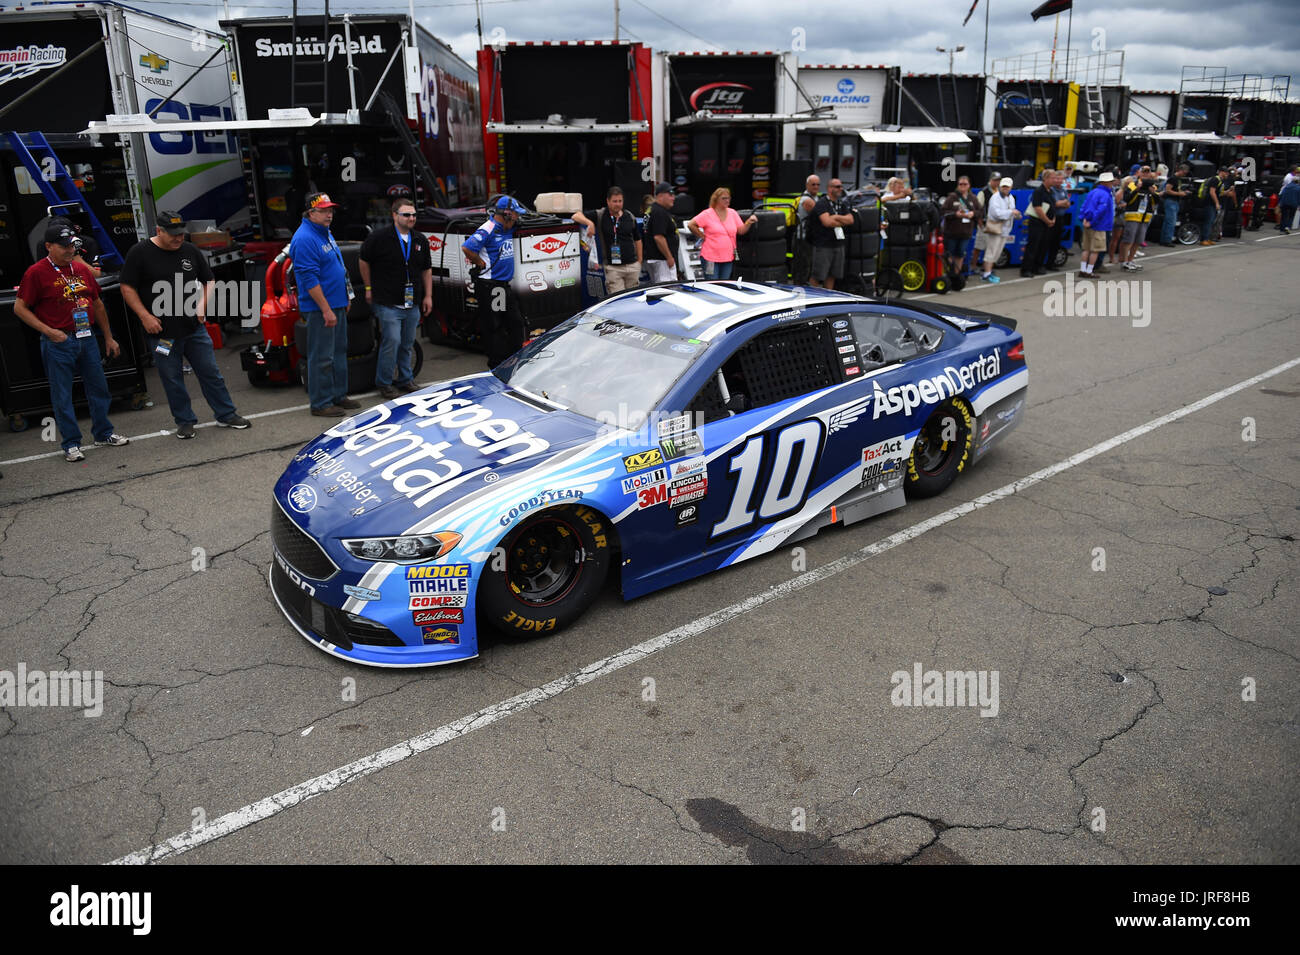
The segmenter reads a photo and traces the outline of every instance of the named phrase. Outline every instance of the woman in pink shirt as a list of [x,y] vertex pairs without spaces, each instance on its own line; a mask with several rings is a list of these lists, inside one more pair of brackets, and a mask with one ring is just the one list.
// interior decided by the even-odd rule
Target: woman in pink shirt
[[743,223],[738,214],[730,208],[731,196],[729,190],[724,187],[715,190],[710,199],[709,207],[687,222],[690,231],[698,238],[702,238],[701,256],[704,279],[729,279],[732,274],[736,250],[736,236],[745,234],[758,220],[752,214]]

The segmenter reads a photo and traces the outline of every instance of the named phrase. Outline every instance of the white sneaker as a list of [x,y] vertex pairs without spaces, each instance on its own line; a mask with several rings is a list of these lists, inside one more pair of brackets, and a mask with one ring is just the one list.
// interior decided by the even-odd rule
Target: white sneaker
[[112,433],[109,437],[103,440],[95,440],[94,445],[96,447],[114,446],[115,447],[129,444],[129,439],[117,433]]
[[65,461],[70,462],[84,461],[84,454],[79,446],[74,446],[66,449],[64,453]]

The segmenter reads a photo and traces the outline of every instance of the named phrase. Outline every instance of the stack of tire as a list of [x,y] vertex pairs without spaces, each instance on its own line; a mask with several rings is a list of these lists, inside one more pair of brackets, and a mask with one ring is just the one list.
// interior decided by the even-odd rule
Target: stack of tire
[[846,234],[844,277],[836,282],[836,287],[851,292],[866,292],[871,283],[871,277],[876,272],[880,243],[879,223],[880,219],[880,208],[874,201],[853,209],[854,221],[852,225],[845,228]]
[[937,208],[931,200],[886,203],[884,207],[888,218],[887,233],[887,264],[899,272],[905,291],[915,292],[924,286],[926,279],[927,246],[931,231],[937,226],[939,217]]
[[[744,235],[738,237],[738,248],[739,260],[736,270],[736,277],[755,282],[785,282],[789,281],[787,217],[784,211],[758,209],[751,212],[758,218],[756,224]],[[750,211],[741,211],[740,216],[743,221],[750,215]]]

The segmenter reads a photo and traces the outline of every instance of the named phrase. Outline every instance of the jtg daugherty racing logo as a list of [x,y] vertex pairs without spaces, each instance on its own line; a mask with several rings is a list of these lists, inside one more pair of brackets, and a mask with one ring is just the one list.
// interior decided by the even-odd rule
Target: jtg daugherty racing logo
[[1000,376],[1000,350],[995,350],[991,356],[982,356],[961,368],[947,367],[942,374],[914,383],[899,385],[884,391],[874,380],[874,402],[873,419],[900,411],[907,415],[923,403],[932,405],[961,392],[971,390],[982,383]]
[[[430,394],[409,394],[346,420],[324,432],[324,437],[343,437],[342,449],[359,459],[372,466],[386,465],[378,476],[420,508],[466,480],[490,470],[486,465],[466,472],[462,464],[443,455],[454,446],[451,441],[429,442],[417,431],[436,425],[448,431],[459,430],[458,440],[486,458],[510,451],[492,464],[503,465],[544,452],[550,443],[521,428],[512,420],[493,417],[493,412],[465,398],[453,397],[471,388],[464,385]],[[405,410],[420,420],[388,423],[393,410]],[[312,457],[319,462],[340,456],[317,450]],[[428,461],[428,467],[415,467]]]

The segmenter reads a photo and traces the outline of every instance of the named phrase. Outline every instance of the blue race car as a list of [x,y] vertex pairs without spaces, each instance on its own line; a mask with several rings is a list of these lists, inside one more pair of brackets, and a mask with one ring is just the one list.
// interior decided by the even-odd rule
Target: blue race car
[[835,292],[726,281],[653,286],[606,299],[535,339],[495,370],[434,385],[343,419],[298,452],[274,488],[271,586],[276,602],[296,630],[325,651],[362,664],[423,667],[474,658],[483,625],[511,634],[555,633],[578,619],[613,571],[627,600],[787,545],[832,524],[850,524],[939,492],[1020,422],[1028,380],[1021,337],[1011,320],[956,307],[880,302]]

